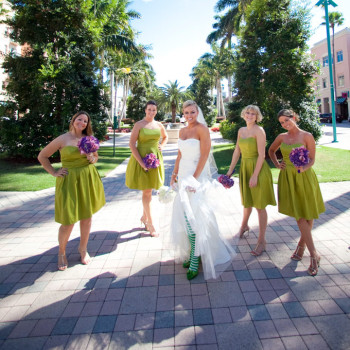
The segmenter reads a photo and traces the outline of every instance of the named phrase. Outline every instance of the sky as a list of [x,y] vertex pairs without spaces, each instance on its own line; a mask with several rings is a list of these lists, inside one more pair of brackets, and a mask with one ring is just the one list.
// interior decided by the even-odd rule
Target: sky
[[[130,3],[129,9],[137,10],[141,15],[141,19],[134,19],[131,26],[139,33],[137,41],[141,44],[151,46],[150,54],[154,57],[148,61],[153,67],[156,74],[156,85],[161,86],[177,80],[180,86],[188,87],[192,81],[189,75],[200,57],[207,52],[211,52],[210,46],[206,42],[207,37],[213,30],[212,26],[216,14],[214,10],[217,0],[135,0]],[[326,37],[326,31],[325,26],[319,26],[323,22],[324,8],[312,6],[312,24],[313,34],[309,42],[310,46]],[[350,0],[334,0],[338,7],[330,7],[329,11],[338,11],[342,13],[345,20],[343,25],[336,28],[336,32],[350,26]],[[317,0],[312,0],[309,4],[316,4]]]

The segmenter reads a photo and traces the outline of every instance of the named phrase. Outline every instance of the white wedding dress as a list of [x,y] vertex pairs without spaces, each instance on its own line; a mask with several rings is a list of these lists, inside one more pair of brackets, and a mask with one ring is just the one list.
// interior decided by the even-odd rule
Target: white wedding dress
[[[193,178],[200,156],[200,141],[196,139],[191,138],[184,140],[179,139],[178,146],[181,153],[181,157],[178,174],[178,193],[174,199],[170,232],[173,244],[175,245],[175,257],[178,262],[182,262],[189,258],[190,250],[190,244],[186,229],[185,214],[190,224],[192,229],[196,235],[195,248],[195,256],[201,256],[204,274],[205,279],[216,279],[227,267],[236,253],[226,240],[221,236],[215,215],[215,209],[219,209],[220,194],[226,191],[223,186],[211,178],[209,166],[209,161],[206,165],[198,179]],[[189,187],[194,188],[196,192],[188,192]]]

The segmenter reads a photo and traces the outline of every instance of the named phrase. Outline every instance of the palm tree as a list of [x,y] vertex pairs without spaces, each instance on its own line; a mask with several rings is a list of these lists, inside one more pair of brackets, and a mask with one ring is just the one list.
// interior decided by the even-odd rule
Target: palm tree
[[[336,78],[335,59],[334,39],[334,35],[335,25],[339,26],[343,24],[344,20],[343,16],[340,12],[334,11],[336,12],[330,12],[329,15],[329,22],[330,26],[332,29],[332,61],[333,62],[329,63],[333,65],[334,85],[334,90],[335,96],[337,99],[336,86]],[[326,22],[323,22],[322,25],[326,25]],[[323,16],[323,19],[326,20],[325,16]]]
[[163,96],[162,100],[164,107],[169,111],[170,109],[172,116],[172,123],[176,123],[176,113],[180,108],[180,104],[187,99],[190,98],[190,93],[187,91],[182,91],[186,88],[182,86],[179,86],[177,80],[174,82],[169,81],[169,84],[164,84],[164,87],[160,87],[163,92]]
[[233,71],[232,67],[233,61],[233,56],[232,51],[224,48],[219,48],[216,44],[212,44],[212,49],[213,53],[205,53],[200,59],[201,63],[206,69],[208,75],[212,75],[215,79],[215,83],[217,94],[217,116],[221,116],[226,118],[225,110],[223,101],[221,83],[221,79],[229,75]]

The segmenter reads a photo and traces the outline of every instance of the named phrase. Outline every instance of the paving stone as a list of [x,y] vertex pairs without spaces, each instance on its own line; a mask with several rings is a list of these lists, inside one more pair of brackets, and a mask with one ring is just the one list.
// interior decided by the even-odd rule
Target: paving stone
[[58,319],[53,329],[51,334],[54,335],[62,335],[71,334],[73,331],[75,327],[78,320],[78,317],[66,317]]
[[254,321],[254,324],[257,331],[258,335],[260,339],[278,337],[278,333],[272,320],[263,320],[261,321]]
[[301,303],[297,302],[291,302],[289,303],[283,303],[283,305],[288,314],[291,318],[296,317],[303,317],[307,316],[307,314]]
[[261,342],[264,350],[272,350],[270,349],[277,350],[285,350],[285,348],[281,339],[277,338],[272,338],[270,339],[261,339]]
[[301,318],[293,318],[292,321],[297,329],[300,335],[307,335],[318,334],[318,332],[316,328],[310,319],[311,318],[305,317]]
[[248,309],[252,320],[257,321],[266,320],[270,320],[271,318],[269,313],[267,310],[265,305],[251,305],[247,307],[249,308]]
[[152,350],[152,342],[160,341],[159,337],[153,341],[153,330],[141,330],[137,331],[121,332],[116,332],[112,334],[109,345],[108,350],[116,350],[114,349],[123,350],[128,350],[133,348],[143,350]]
[[311,317],[312,321],[322,336],[323,338],[332,349],[348,349],[350,342],[350,335],[349,331],[350,327],[350,319],[344,315],[331,315],[327,316],[323,316]]
[[195,345],[196,343],[195,330],[193,326],[188,326],[190,327],[176,327],[175,330],[175,346],[177,347],[183,345],[187,345],[185,346],[191,345]]
[[329,348],[328,344],[325,341],[322,337],[321,335],[304,335],[306,336],[302,336],[302,338],[304,342],[309,350],[328,350]]
[[193,312],[194,325],[198,326],[203,325],[208,325],[213,324],[213,319],[211,309],[207,308],[209,309],[194,309]]
[[292,337],[282,337],[281,339],[284,345],[287,350],[291,349],[300,350],[307,350],[307,347],[302,338],[298,336],[294,336]]
[[178,310],[180,311],[175,311],[175,326],[178,327],[191,326],[194,324],[193,315],[193,311],[191,310]]
[[[154,313],[146,313],[144,314],[137,314],[136,317],[135,326],[135,330],[148,329],[154,329],[155,315]],[[175,321],[176,319],[176,312],[175,314]]]
[[160,312],[156,312],[155,317],[155,323],[154,327],[155,329],[160,328],[173,328],[175,323],[175,315],[174,311],[162,311]]
[[211,306],[215,308],[224,307],[236,306],[240,306],[245,305],[245,301],[238,285],[236,282],[219,282],[213,283],[208,284],[208,289],[210,301]]
[[239,322],[232,324],[221,324],[215,325],[216,336],[219,349],[232,349],[233,343],[236,349],[262,349],[262,346],[256,330],[253,323],[245,321],[246,322]]
[[273,321],[274,324],[280,337],[296,336],[299,335],[298,331],[291,320],[289,319],[277,319]]
[[201,326],[195,326],[196,343],[197,345],[212,344],[216,344],[217,342],[214,326],[210,325],[203,325]]
[[141,313],[156,312],[157,287],[138,287],[136,288],[126,288],[122,301],[119,312],[122,314],[134,314]]

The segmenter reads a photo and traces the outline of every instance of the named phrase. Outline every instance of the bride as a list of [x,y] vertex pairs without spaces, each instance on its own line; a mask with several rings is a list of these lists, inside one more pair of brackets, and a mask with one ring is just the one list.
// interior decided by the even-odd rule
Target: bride
[[212,204],[209,199],[211,191],[216,183],[223,188],[221,184],[212,181],[212,169],[216,166],[211,152],[211,142],[208,128],[200,109],[194,101],[188,100],[183,105],[183,113],[187,123],[186,127],[180,130],[178,145],[178,153],[170,183],[173,188],[177,180],[179,191],[174,201],[170,231],[178,259],[183,261],[183,267],[188,269],[186,277],[190,280],[198,275],[198,265],[202,261],[205,279],[216,278],[231,261],[235,253],[230,245],[221,237]]

